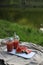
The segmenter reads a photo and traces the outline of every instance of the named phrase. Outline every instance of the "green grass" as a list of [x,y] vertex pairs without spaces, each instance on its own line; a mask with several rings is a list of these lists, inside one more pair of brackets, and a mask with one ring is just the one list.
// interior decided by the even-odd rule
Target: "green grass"
[[43,45],[43,33],[36,28],[31,25],[32,26],[19,25],[19,24],[8,21],[4,20],[0,20],[0,38],[4,38],[13,36],[14,32],[16,32],[19,36],[21,41],[33,42],[34,43],[38,44]]

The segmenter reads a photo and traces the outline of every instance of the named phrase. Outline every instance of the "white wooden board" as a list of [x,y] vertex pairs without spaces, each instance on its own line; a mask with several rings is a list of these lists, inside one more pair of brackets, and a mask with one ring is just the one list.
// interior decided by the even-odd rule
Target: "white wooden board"
[[35,54],[35,52],[32,52],[28,54],[24,53],[16,53],[16,50],[14,49],[13,48],[12,52],[7,52],[7,49],[4,50],[4,51],[11,54],[22,57],[28,59],[28,58],[32,58]]

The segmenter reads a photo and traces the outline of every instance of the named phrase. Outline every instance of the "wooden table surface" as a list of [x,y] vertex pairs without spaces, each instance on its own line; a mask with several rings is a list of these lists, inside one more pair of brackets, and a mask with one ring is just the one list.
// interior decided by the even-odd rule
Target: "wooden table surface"
[[[7,54],[9,53],[4,52],[4,50],[6,47],[7,46],[2,46],[1,44],[0,49],[0,59],[4,59],[5,63],[5,64],[14,65],[43,65],[43,52],[39,51],[42,50],[43,50],[43,47],[36,45],[37,48],[35,48],[35,45],[31,43],[26,42],[22,42],[22,45],[25,45],[32,49],[36,54],[30,59],[26,59],[13,55]],[[42,49],[41,50],[41,48],[42,48]]]

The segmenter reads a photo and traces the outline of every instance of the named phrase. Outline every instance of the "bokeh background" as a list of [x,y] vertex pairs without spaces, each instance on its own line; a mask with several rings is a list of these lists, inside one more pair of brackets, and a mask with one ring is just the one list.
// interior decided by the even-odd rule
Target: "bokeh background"
[[14,32],[15,32],[20,36],[20,40],[23,41],[32,42],[38,44],[43,45],[43,32],[39,30],[41,29],[39,28],[43,28],[43,0],[0,0],[0,38],[4,38],[13,36]]

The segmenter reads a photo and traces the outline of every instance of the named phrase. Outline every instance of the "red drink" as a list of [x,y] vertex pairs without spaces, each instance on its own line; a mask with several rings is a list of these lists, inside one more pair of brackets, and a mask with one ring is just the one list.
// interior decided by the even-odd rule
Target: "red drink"
[[18,47],[19,43],[19,41],[18,40],[14,40],[13,43],[14,49],[16,49]]
[[7,51],[10,52],[13,50],[13,43],[11,42],[7,42]]

